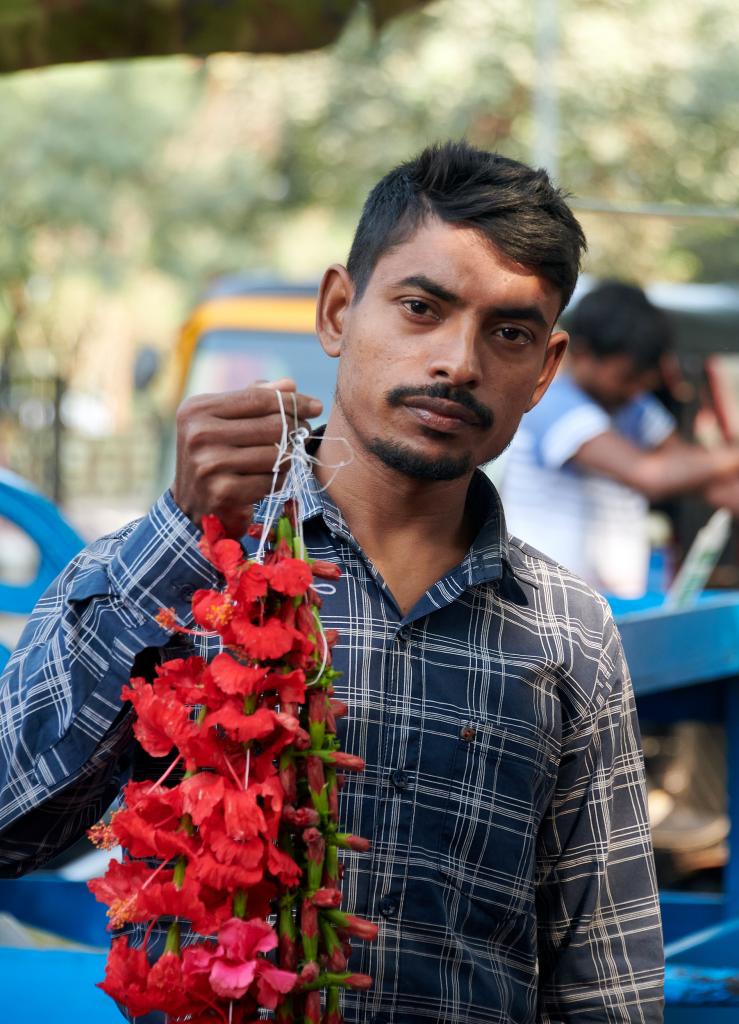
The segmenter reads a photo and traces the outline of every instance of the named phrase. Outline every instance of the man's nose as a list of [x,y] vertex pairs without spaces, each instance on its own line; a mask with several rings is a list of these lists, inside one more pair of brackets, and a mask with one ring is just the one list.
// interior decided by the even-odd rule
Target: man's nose
[[473,325],[468,324],[447,332],[436,338],[436,344],[430,358],[429,371],[431,377],[436,380],[443,380],[454,386],[474,387],[480,383],[482,374],[479,356],[479,337],[477,329]]

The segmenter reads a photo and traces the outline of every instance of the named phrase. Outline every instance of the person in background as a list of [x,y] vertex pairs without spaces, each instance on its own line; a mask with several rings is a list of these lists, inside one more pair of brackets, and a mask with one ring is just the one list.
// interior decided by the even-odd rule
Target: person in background
[[500,490],[510,531],[550,556],[603,592],[626,599],[645,593],[649,560],[648,505],[683,492],[700,491],[711,502],[739,512],[739,446],[729,446],[708,450],[679,438],[673,417],[650,392],[661,382],[660,365],[672,346],[668,320],[639,287],[618,281],[605,281],[585,295],[570,316],[570,346],[566,363],[541,402],[525,415],[510,450]]

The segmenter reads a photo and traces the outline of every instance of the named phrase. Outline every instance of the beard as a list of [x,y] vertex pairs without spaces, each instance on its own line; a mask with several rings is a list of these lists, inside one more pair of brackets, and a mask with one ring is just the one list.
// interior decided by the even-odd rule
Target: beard
[[469,473],[473,467],[470,455],[466,453],[456,456],[429,457],[421,454],[401,442],[384,440],[380,438],[371,438],[365,442],[367,450],[381,461],[387,467],[413,479],[428,481],[447,481],[457,479]]
[[[475,465],[471,454],[467,452],[450,455],[431,456],[422,454],[401,440],[387,439],[378,436],[367,437],[351,410],[351,403],[344,401],[340,385],[338,381],[334,398],[346,420],[366,451],[374,456],[387,467],[412,479],[427,481],[448,481],[458,479],[471,472]],[[474,411],[483,426],[488,428],[492,423],[492,413],[462,389],[455,389],[442,383],[421,388],[402,387],[394,389],[385,396],[390,407],[399,407],[407,396],[421,394],[455,400]]]

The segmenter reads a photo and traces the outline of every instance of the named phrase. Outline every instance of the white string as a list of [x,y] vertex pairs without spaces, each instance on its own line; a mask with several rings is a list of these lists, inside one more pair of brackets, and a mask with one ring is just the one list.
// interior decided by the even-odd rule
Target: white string
[[[293,391],[289,393],[293,403],[294,430],[289,430],[283,395],[278,389],[276,393],[282,425],[281,439],[277,447],[277,453],[272,470],[272,480],[270,492],[266,500],[266,508],[261,537],[253,559],[261,564],[264,560],[265,551],[269,535],[280,512],[279,503],[275,501],[279,473],[284,464],[296,464],[305,471],[314,466],[326,466],[321,460],[307,452],[306,443],[313,435],[305,428],[299,426],[296,397]],[[317,488],[321,493],[330,487],[339,471],[353,462],[354,454],[346,438],[324,438],[344,444],[348,448],[349,457],[327,467],[333,471],[327,482]],[[298,516],[297,531],[301,544],[301,553],[305,552],[302,517]]]
[[290,459],[290,442],[289,431],[282,393],[278,389],[276,392],[282,424],[282,431],[277,454],[272,471],[272,480],[270,492],[267,501],[267,508],[264,521],[262,525],[262,533],[254,559],[261,564],[264,560],[265,550],[269,535],[278,513],[277,504],[274,499],[277,488],[277,480],[283,462]]
[[[297,411],[297,400],[294,392],[289,392],[293,406],[293,429],[289,430],[283,395],[278,389],[276,393],[282,425],[282,431],[273,468],[271,489],[266,501],[266,510],[262,526],[262,532],[254,560],[260,563],[264,561],[266,547],[270,533],[281,511],[276,500],[278,475],[286,462],[293,468],[302,470],[301,477],[313,466],[326,464],[306,451],[306,443],[312,436],[306,428],[300,426]],[[344,444],[348,450],[348,458],[328,467],[333,471],[327,482],[317,489],[322,492],[330,487],[339,471],[353,462],[354,454],[346,438],[329,438]],[[319,617],[318,626],[323,648],[321,664],[314,678],[308,682],[308,686],[320,679],[328,663],[330,649]],[[306,553],[302,515],[297,515],[296,529],[301,557]],[[337,589],[328,583],[314,584],[313,589],[320,595],[333,595]],[[293,476],[296,486],[295,499],[299,499],[298,490],[299,474],[294,471]],[[249,762],[247,753],[245,785],[248,780]]]

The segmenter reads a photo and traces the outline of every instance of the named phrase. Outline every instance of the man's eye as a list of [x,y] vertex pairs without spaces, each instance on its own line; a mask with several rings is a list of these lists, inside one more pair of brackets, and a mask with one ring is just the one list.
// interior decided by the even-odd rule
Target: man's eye
[[498,333],[506,340],[520,344],[527,344],[531,339],[528,333],[517,327],[513,326],[502,326],[497,329]]
[[411,313],[418,316],[425,316],[432,312],[430,306],[422,300],[418,299],[410,299],[403,302],[404,307]]

